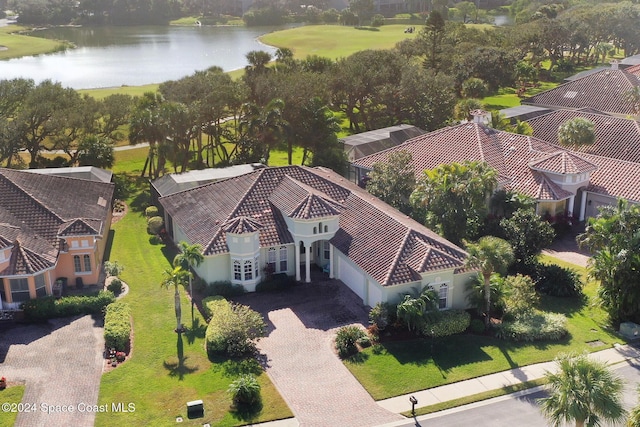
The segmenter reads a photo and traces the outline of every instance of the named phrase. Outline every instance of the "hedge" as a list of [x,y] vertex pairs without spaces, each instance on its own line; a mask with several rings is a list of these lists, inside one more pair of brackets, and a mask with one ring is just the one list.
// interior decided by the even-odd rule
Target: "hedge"
[[207,353],[211,357],[217,354],[225,354],[229,356],[239,356],[256,351],[255,340],[264,335],[267,326],[262,315],[246,306],[238,304],[232,304],[225,300],[208,301],[207,304],[214,314],[208,324],[205,336]]
[[568,334],[567,325],[567,320],[564,315],[556,313],[546,313],[537,311],[531,314],[519,317],[513,321],[504,321],[499,325],[496,326],[496,336],[502,339],[516,341],[529,341],[550,340],[557,341],[562,339]]
[[32,322],[40,322],[52,318],[91,314],[101,314],[107,305],[115,301],[115,295],[110,291],[100,291],[99,295],[91,296],[69,296],[58,299],[49,296],[26,301],[21,306],[26,320]]
[[423,330],[424,335],[432,337],[443,337],[460,333],[466,331],[470,324],[471,318],[468,312],[460,310],[450,310],[441,312],[439,318],[434,322],[427,324]]
[[131,311],[129,305],[123,302],[114,302],[106,307],[104,326],[104,332],[105,344],[107,348],[113,348],[117,351],[126,351],[127,345],[129,344],[131,329],[130,319]]
[[218,309],[223,310],[227,308],[225,307],[229,304],[226,299],[222,296],[218,295],[207,297],[202,300],[202,305],[205,319],[209,320],[212,316]]

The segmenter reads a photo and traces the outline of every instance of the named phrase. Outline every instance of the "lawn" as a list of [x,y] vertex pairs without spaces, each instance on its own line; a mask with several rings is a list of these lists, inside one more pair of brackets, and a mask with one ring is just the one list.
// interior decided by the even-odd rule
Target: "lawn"
[[[487,110],[494,111],[521,105],[521,99],[517,94],[515,88],[501,88],[496,95],[486,97],[481,100]],[[558,86],[558,83],[548,82],[540,82],[538,86],[527,89],[527,90],[523,97],[530,97],[544,91],[552,89]]]
[[0,46],[6,47],[6,50],[0,50],[0,60],[41,54],[55,52],[64,49],[70,45],[62,41],[51,40],[43,38],[24,35],[17,32],[22,31],[26,31],[28,28],[12,25],[8,26],[0,27]]
[[[0,403],[12,405],[21,403],[25,390],[25,385],[15,385],[17,386],[12,386],[0,391]],[[10,426],[14,425],[18,414],[17,407],[13,408],[9,406],[8,410],[3,409],[0,413],[0,426]],[[14,412],[13,409],[17,409]]]
[[396,43],[408,38],[414,38],[417,33],[407,34],[403,33],[407,25],[384,25],[378,28],[365,28],[359,29],[350,26],[330,25],[308,25],[267,34],[259,38],[264,43],[272,46],[292,49],[295,58],[303,59],[310,55],[316,55],[336,59],[348,56],[359,51],[369,49],[389,49],[394,47]]
[[[162,271],[170,266],[169,260],[174,252],[161,245],[151,245],[145,230],[145,220],[139,212],[130,211],[122,220],[113,225],[113,241],[109,259],[118,261],[126,267],[122,279],[131,287],[124,299],[131,306],[133,326],[133,346],[130,359],[112,371],[103,375],[98,404],[129,403],[135,404],[135,411],[102,413],[97,415],[95,426],[135,425],[174,426],[179,415],[185,419],[183,425],[200,425],[207,423],[216,426],[231,426],[291,417],[292,413],[266,375],[253,363],[230,360],[220,360],[213,363],[207,358],[204,346],[205,321],[197,310],[192,323],[187,297],[182,289],[183,322],[189,331],[179,336],[174,331],[173,290],[161,289]],[[240,415],[230,412],[231,401],[226,391],[229,385],[238,374],[246,371],[257,372],[262,391],[262,408],[257,413]],[[186,401],[203,399],[206,417],[192,420],[186,418]],[[139,199],[132,204],[139,206]]]
[[[559,342],[515,343],[491,337],[467,334],[438,339],[419,339],[407,342],[390,342],[368,349],[344,363],[347,367],[376,400],[412,392],[526,365],[552,360],[561,352],[602,350],[622,341],[606,323],[606,314],[598,307],[590,303],[590,298],[595,294],[596,284],[590,281],[585,290],[586,300],[545,297],[542,301],[542,310],[566,314],[568,321],[569,337]],[[586,269],[562,262],[584,275]],[[542,262],[557,261],[551,257],[544,257]]]

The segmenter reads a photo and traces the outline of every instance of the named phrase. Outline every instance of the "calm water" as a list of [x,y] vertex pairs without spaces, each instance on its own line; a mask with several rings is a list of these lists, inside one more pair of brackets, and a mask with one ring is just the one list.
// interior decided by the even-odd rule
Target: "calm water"
[[29,78],[39,82],[48,79],[59,82],[64,86],[77,89],[149,84],[178,79],[215,65],[227,71],[242,68],[247,64],[244,54],[253,50],[262,50],[274,53],[275,49],[257,42],[257,37],[278,28],[214,27],[140,27],[58,28],[39,31],[34,34],[42,37],[72,41],[78,48],[58,53],[0,61],[0,79]]

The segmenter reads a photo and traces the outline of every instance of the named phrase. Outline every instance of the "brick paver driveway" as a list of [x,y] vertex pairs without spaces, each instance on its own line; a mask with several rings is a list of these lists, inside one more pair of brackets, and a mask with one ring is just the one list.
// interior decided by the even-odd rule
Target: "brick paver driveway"
[[367,313],[358,297],[339,281],[331,280],[315,280],[310,284],[299,285],[284,292],[264,294],[251,294],[240,297],[237,301],[248,305],[265,315],[269,323],[268,336],[260,340],[258,348],[265,357],[266,371],[293,412],[301,426],[327,427],[344,426],[372,426],[396,421],[404,418],[381,408],[344,366],[333,350],[333,338],[338,327],[350,324],[367,325]]
[[86,427],[93,426],[95,418],[94,407],[97,403],[102,368],[104,361],[102,354],[104,343],[101,325],[96,325],[90,315],[79,318],[59,319],[50,320],[48,324],[32,326],[16,326],[0,332],[0,375],[7,377],[7,381],[25,381],[26,387],[22,403],[29,406],[17,416],[16,426],[32,427],[37,426],[63,426]]

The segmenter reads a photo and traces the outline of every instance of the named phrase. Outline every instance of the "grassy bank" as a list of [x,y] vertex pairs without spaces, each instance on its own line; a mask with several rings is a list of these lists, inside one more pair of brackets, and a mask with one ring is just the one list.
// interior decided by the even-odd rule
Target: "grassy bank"
[[0,60],[5,59],[16,58],[24,56],[30,56],[54,52],[62,50],[70,46],[67,42],[52,40],[20,34],[19,32],[27,30],[27,28],[13,25],[0,27],[0,47],[6,47],[0,51]]

